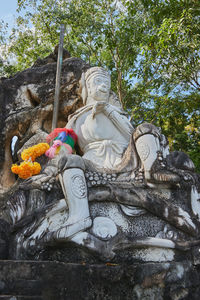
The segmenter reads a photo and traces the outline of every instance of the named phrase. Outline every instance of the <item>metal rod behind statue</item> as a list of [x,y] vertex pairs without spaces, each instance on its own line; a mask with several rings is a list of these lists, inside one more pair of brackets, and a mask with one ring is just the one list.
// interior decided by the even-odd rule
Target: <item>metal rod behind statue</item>
[[63,55],[63,45],[64,39],[65,25],[63,24],[61,24],[60,31],[60,38],[58,52],[57,64],[56,81],[55,91],[54,102],[53,116],[52,125],[52,131],[57,127],[57,123],[59,106],[59,102],[60,86],[60,81],[62,65]]

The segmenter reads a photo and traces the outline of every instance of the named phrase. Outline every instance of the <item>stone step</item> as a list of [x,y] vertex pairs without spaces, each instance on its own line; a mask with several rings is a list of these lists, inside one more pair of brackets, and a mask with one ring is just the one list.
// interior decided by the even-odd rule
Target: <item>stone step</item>
[[26,297],[22,299],[33,297],[29,299],[40,299],[42,290],[41,283],[41,275],[43,264],[39,262],[35,262],[29,261],[28,262],[22,261],[12,261],[6,260],[8,261],[0,261],[0,295],[3,295],[0,299],[4,299],[2,297],[7,297],[8,300],[10,298],[5,295],[14,295],[13,297],[17,297],[17,300],[22,298],[20,297]]
[[[7,294],[21,295],[32,296],[37,296],[41,294],[41,281],[39,280],[34,280],[18,279],[16,276],[16,279],[2,281],[0,282],[1,286],[0,289],[0,293]],[[20,275],[19,273],[18,278]]]
[[16,295],[18,296],[10,295],[0,295],[0,300],[42,300],[44,299],[40,296],[26,296]]
[[199,300],[200,290],[200,265],[195,265],[186,260],[181,262],[159,263],[137,263],[130,265],[124,265],[108,263],[106,264],[67,263],[55,261],[0,261],[0,300],[83,300],[101,300],[105,299],[114,300],[136,300],[151,299],[168,300],[181,299],[186,300],[190,299],[195,300]]

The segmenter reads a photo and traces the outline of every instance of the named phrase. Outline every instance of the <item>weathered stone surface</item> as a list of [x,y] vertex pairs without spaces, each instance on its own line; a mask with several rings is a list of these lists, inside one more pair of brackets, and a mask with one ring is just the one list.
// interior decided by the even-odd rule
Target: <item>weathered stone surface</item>
[[9,254],[9,250],[10,232],[10,224],[4,220],[2,219],[0,219],[0,259],[7,259]]
[[0,295],[14,295],[11,297],[16,297],[16,299],[41,299],[41,292],[42,288],[41,283],[41,277],[42,269],[44,265],[39,263],[37,264],[31,262],[29,263],[24,262],[4,261],[0,261]]
[[55,262],[11,261],[0,261],[0,295],[4,295],[5,299],[11,299],[5,295],[12,295],[17,299],[70,300],[75,300],[79,299],[90,300],[102,299],[117,300],[158,300],[191,299],[195,300],[199,299],[199,294],[200,290],[199,283],[199,270],[187,261],[168,263],[152,263],[127,265],[113,264],[108,263],[99,265],[89,265],[84,262],[80,264],[70,264]]

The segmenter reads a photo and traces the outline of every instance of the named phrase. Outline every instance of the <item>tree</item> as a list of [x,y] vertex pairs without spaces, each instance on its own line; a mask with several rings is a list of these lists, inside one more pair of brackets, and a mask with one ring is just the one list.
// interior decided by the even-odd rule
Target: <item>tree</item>
[[[120,100],[123,105],[127,88],[127,75],[131,66],[133,70],[135,61],[139,51],[137,46],[133,42],[132,32],[133,27],[130,32],[128,16],[124,6],[118,1],[105,0],[101,1],[97,0],[91,1],[86,0],[56,1],[52,0],[36,1],[20,0],[18,11],[25,9],[25,17],[17,17],[17,25],[10,37],[10,43],[9,52],[15,55],[17,60],[16,69],[18,71],[31,66],[38,56],[43,57],[50,53],[58,42],[60,22],[66,24],[67,30],[65,41],[65,47],[70,51],[71,55],[81,57],[92,65],[99,65],[107,67],[112,73],[113,81],[113,87],[117,92]],[[142,19],[137,16],[135,24],[135,36],[139,34]]]
[[[144,1],[128,1],[126,4],[129,12],[132,16],[139,8],[145,16],[145,24],[147,32],[144,37],[141,47],[141,56],[138,68],[138,73],[139,83],[132,95],[136,95],[145,99],[143,105],[146,104],[146,108],[138,106],[136,108],[137,118],[142,115],[144,120],[148,120],[161,127],[164,132],[170,141],[171,150],[181,150],[188,153],[199,168],[200,159],[198,154],[200,150],[199,140],[200,136],[200,82],[199,78],[200,70],[200,20],[199,16],[200,4],[198,1],[185,1],[181,0],[165,1],[159,0],[153,1],[142,0]],[[132,105],[129,101],[128,105]]]
[[4,54],[5,50],[5,46],[6,32],[7,24],[4,23],[4,21],[0,20],[0,74],[5,75],[4,70],[6,66],[5,65],[5,56]]

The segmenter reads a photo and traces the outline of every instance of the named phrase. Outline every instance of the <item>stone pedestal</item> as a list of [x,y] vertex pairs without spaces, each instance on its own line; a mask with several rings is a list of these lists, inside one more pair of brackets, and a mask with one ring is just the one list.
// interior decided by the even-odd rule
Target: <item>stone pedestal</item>
[[107,299],[112,300],[135,300],[144,299],[148,300],[177,299],[190,299],[195,300],[199,299],[200,291],[200,271],[198,265],[194,265],[187,261],[180,262],[160,263],[152,263],[125,265],[106,263],[105,264],[91,265],[84,263],[80,264],[40,261],[0,261],[0,299],[19,300],[31,299],[36,300],[94,300],[103,300]]

